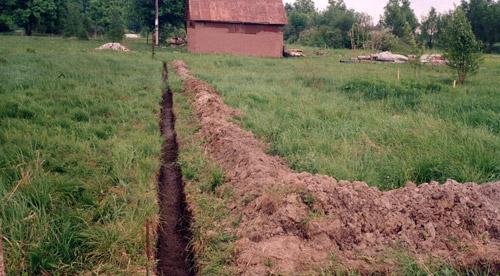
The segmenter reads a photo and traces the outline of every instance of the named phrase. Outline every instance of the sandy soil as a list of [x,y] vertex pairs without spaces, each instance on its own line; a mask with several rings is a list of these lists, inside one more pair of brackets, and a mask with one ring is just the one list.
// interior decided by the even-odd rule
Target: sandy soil
[[265,153],[266,146],[229,119],[239,112],[223,103],[217,92],[207,84],[194,78],[182,60],[171,63],[185,83],[185,90],[191,94],[193,108],[201,122],[200,134],[206,139],[205,147],[208,153],[224,170],[228,185],[232,187],[235,195],[230,207],[234,213],[243,215],[237,231],[237,253],[235,264],[242,275],[264,275],[268,273],[303,274],[318,271],[331,265],[358,271],[364,274],[376,272],[386,273],[397,271],[397,252],[405,252],[423,264],[431,257],[452,264],[458,268],[489,268],[494,272],[500,272],[500,182],[480,185],[470,183],[461,184],[449,179],[443,186],[436,183],[426,183],[418,186],[410,182],[405,188],[383,192],[362,182],[339,181],[329,176],[293,172],[280,158]]

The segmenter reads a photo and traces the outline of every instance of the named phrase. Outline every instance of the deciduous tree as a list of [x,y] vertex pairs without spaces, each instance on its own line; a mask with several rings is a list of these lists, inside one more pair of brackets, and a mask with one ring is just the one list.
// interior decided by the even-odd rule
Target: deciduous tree
[[458,73],[458,80],[460,84],[463,84],[468,75],[477,71],[482,59],[481,57],[479,44],[474,35],[471,25],[466,16],[462,8],[457,8],[453,14],[450,22],[445,30],[445,56],[449,61],[448,65]]

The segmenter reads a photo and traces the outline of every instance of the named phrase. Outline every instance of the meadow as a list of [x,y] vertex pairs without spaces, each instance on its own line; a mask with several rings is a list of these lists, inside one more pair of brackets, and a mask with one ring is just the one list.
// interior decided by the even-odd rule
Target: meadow
[[140,52],[128,53],[101,52],[94,50],[102,41],[79,41],[40,37],[0,36],[0,227],[4,238],[5,264],[8,275],[75,274],[85,272],[124,272],[142,271],[146,268],[144,220],[156,218],[156,174],[158,169],[161,140],[159,135],[157,115],[161,96],[161,63],[151,59],[149,54]]
[[[339,179],[364,181],[383,190],[401,187],[408,181],[423,182],[453,178],[462,182],[486,182],[500,179],[500,56],[488,55],[479,73],[471,77],[463,87],[451,88],[452,75],[446,67],[425,66],[418,71],[411,65],[367,64],[340,64],[339,59],[351,57],[348,50],[327,50],[327,56],[315,56],[312,49],[307,49],[308,57],[299,59],[275,59],[189,54],[182,49],[158,49],[156,59],[151,59],[150,46],[141,41],[124,41],[133,51],[129,53],[101,52],[93,50],[104,41],[82,41],[43,37],[0,36],[0,227],[3,235],[7,272],[12,275],[26,274],[72,274],[84,272],[143,272],[146,266],[144,220],[157,218],[156,184],[161,142],[158,126],[159,103],[161,95],[161,60],[184,59],[196,75],[214,86],[228,104],[243,111],[235,120],[269,145],[268,152],[281,156],[294,170],[331,175]],[[206,274],[221,274],[231,262],[233,237],[223,231],[223,224],[217,223],[228,219],[224,205],[228,195],[214,193],[214,188],[224,179],[221,171],[203,156],[202,142],[192,139],[197,129],[184,96],[176,94],[177,128],[181,143],[180,161],[187,184],[188,201],[196,202],[194,230],[195,246],[198,251],[198,264]],[[179,93],[182,85],[174,75],[173,88]],[[402,80],[395,78],[399,67]]]
[[[384,190],[402,187],[409,181],[420,183],[435,181],[445,182],[449,177],[461,182],[486,183],[500,178],[500,55],[488,55],[478,74],[470,77],[464,86],[452,88],[454,74],[445,66],[423,66],[419,69],[409,64],[341,64],[338,60],[348,58],[353,54],[347,50],[328,50],[328,56],[314,56],[312,49],[308,49],[308,57],[299,59],[259,59],[238,57],[212,56],[205,57],[186,55],[185,59],[197,76],[213,85],[222,95],[226,103],[242,111],[244,115],[236,119],[247,129],[269,144],[269,152],[283,157],[294,170],[330,175],[343,180],[359,180]],[[398,67],[401,73],[401,81],[397,80]]]

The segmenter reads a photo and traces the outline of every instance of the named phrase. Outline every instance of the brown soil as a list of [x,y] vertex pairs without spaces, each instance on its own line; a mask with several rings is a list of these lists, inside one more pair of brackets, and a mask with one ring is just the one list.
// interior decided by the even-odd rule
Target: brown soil
[[478,185],[470,183],[460,184],[450,179],[443,186],[436,183],[417,185],[410,183],[404,188],[386,192],[382,192],[362,182],[339,181],[328,176],[294,172],[278,157],[267,155],[264,144],[260,142],[250,133],[229,120],[237,111],[224,104],[217,92],[207,84],[195,78],[182,61],[174,61],[173,65],[185,84],[185,90],[191,95],[193,107],[201,122],[200,134],[204,136],[207,153],[224,169],[228,185],[234,189],[234,199],[230,206],[235,214],[243,216],[237,230],[237,251],[235,263],[240,273],[246,275],[263,275],[267,273],[304,274],[334,265],[336,269],[357,270],[363,274],[397,272],[399,252],[404,252],[421,263],[427,262],[431,257],[453,265],[458,268],[490,269],[491,273],[500,272],[500,182]]
[[180,276],[189,275],[194,275],[193,255],[191,253],[189,242],[191,238],[190,227],[190,221],[191,217],[187,209],[183,187],[182,177],[179,165],[177,164],[178,152],[178,146],[176,138],[175,125],[175,118],[172,108],[173,102],[171,90],[167,88],[163,95],[163,99],[161,105],[161,111],[160,128],[162,136],[165,139],[162,150],[162,162],[158,178],[158,196],[160,211],[160,221],[158,227],[158,235],[156,256],[158,260],[157,267],[157,271],[158,275]]

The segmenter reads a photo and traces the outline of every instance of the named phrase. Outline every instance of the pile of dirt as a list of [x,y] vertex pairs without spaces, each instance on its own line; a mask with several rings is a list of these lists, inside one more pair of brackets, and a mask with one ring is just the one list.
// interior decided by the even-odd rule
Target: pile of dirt
[[411,182],[404,188],[387,192],[382,192],[362,182],[339,181],[327,176],[293,172],[280,158],[265,153],[266,146],[255,138],[252,133],[244,130],[229,119],[239,112],[224,104],[217,92],[207,84],[195,78],[182,61],[174,61],[173,65],[185,84],[185,90],[192,95],[194,109],[201,122],[200,134],[206,139],[205,147],[208,153],[224,170],[228,185],[233,188],[234,198],[230,205],[233,213],[242,217],[237,230],[237,253],[235,263],[240,273],[246,275],[263,275],[267,273],[302,274],[328,268],[334,258],[337,266],[366,273],[380,272],[384,273],[397,271],[395,252],[403,251],[422,263],[433,257],[460,268],[475,267],[489,267],[495,272],[500,272],[500,182],[482,185],[460,184],[450,179],[443,185],[433,183],[417,186]]
[[420,58],[420,62],[424,64],[427,63],[429,63],[433,65],[446,65],[448,62],[444,56],[439,54],[433,54],[429,55],[422,55]]
[[122,45],[119,43],[107,43],[95,49],[98,50],[112,50],[124,52],[129,52],[130,50],[126,47]]

